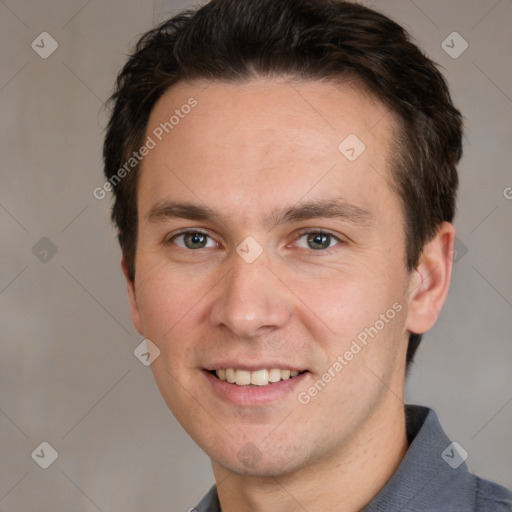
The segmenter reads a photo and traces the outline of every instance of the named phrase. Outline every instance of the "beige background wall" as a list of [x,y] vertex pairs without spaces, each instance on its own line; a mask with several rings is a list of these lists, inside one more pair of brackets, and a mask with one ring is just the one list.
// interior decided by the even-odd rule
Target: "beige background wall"
[[[109,201],[95,199],[91,191],[102,184],[100,147],[106,118],[100,107],[111,91],[115,75],[139,34],[185,5],[185,1],[7,0],[0,2],[0,99],[1,123],[0,248],[0,512],[69,511],[178,512],[193,507],[213,482],[208,460],[180,428],[162,401],[149,371],[132,354],[141,339],[131,325],[119,263],[120,255],[108,218]],[[467,117],[466,153],[462,164],[458,226],[459,250],[449,300],[435,329],[425,338],[407,388],[408,401],[435,407],[449,435],[469,451],[469,467],[483,476],[512,487],[512,242],[511,238],[512,216],[512,74],[510,52],[512,45],[512,1],[506,0],[393,0],[369,2],[406,25],[432,58],[445,68],[456,102]],[[44,440],[58,452],[58,459],[45,471],[30,455]],[[440,45],[455,30],[470,44],[463,54],[453,59]],[[57,51],[44,60],[30,46],[35,39],[41,53],[52,48],[46,35],[44,46],[37,36],[46,30],[58,43]],[[463,48],[453,36],[447,42],[453,55]]]

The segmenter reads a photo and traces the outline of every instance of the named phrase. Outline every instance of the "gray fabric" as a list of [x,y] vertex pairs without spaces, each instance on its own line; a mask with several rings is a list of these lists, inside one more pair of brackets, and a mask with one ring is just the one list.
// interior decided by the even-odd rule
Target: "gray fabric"
[[195,508],[190,512],[220,512],[220,507],[215,485],[213,486],[207,494]]
[[[407,405],[406,410],[407,432],[410,445],[405,457],[397,470],[387,484],[361,512],[501,512],[512,511],[512,492],[499,485],[480,478],[470,473],[465,461],[453,469],[447,460],[456,466],[458,454],[454,452],[450,441],[443,431],[434,411],[425,407]],[[221,512],[215,485],[194,510],[198,512]]]

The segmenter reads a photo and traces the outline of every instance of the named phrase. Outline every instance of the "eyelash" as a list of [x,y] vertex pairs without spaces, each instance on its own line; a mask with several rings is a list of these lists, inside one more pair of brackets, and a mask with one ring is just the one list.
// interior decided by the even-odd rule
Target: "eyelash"
[[[323,249],[313,250],[315,249],[310,249],[310,252],[328,252],[337,247],[346,243],[345,241],[341,239],[333,233],[329,231],[320,228],[312,229],[308,228],[299,232],[294,240],[296,242],[306,235],[311,234],[323,234],[328,235],[338,243],[334,246]],[[197,234],[204,235],[208,237],[213,240],[207,232],[197,229],[186,229],[175,234],[171,237],[167,239],[165,243],[169,243],[174,242],[175,239],[181,236],[188,234]],[[185,248],[178,246],[182,249],[189,251],[200,250],[198,249],[191,249]]]

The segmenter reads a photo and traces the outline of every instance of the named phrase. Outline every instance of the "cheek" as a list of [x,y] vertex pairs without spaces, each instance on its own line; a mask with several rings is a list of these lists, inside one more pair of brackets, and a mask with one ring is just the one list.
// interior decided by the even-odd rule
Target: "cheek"
[[151,366],[154,377],[162,395],[171,410],[181,418],[181,408],[183,404],[188,402],[191,394],[195,395],[193,376],[190,371],[194,366],[194,348],[197,344],[198,332],[197,326],[201,303],[200,299],[203,294],[196,288],[189,287],[183,278],[178,279],[174,273],[155,268],[153,272],[146,274],[144,286],[141,290],[138,300],[144,327],[144,336],[154,342],[160,350],[160,355]]
[[197,287],[197,282],[193,286],[183,278],[179,278],[177,274],[155,266],[150,272],[141,273],[141,284],[137,289],[137,301],[144,328],[144,335],[149,338],[153,337],[157,340],[163,341],[173,337],[175,333],[184,329],[201,296],[201,291]]
[[304,283],[298,295],[305,298],[304,303],[302,321],[305,325],[309,318],[309,329],[322,346],[331,362],[344,355],[347,351],[351,351],[360,364],[384,365],[393,360],[399,347],[405,336],[406,296],[397,272],[394,279],[390,278],[392,273],[366,271],[360,274],[346,275],[336,280],[327,281],[313,288]]
[[304,313],[309,312],[309,316],[313,313],[312,317],[318,326],[324,329],[324,337],[334,337],[342,340],[357,333],[358,329],[365,326],[379,308],[383,298],[379,296],[378,292],[365,272],[351,274],[340,272],[335,272],[327,278],[319,281],[302,279],[300,286],[297,290],[297,295],[302,301],[297,303]]

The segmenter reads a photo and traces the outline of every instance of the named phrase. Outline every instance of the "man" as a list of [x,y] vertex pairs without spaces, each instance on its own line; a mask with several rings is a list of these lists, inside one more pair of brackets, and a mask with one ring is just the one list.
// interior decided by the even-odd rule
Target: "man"
[[447,440],[432,410],[403,404],[405,374],[423,333],[434,325],[447,295],[451,275],[458,162],[461,156],[462,122],[442,76],[395,22],[354,2],[302,0],[214,0],[197,10],[180,14],[143,36],[118,78],[104,149],[106,175],[115,195],[112,216],[118,228],[133,323],[156,356],[151,366],[159,389],[177,420],[211,459],[216,485],[195,510],[232,512],[247,511],[499,511],[512,509],[511,492],[468,473],[463,449]]

